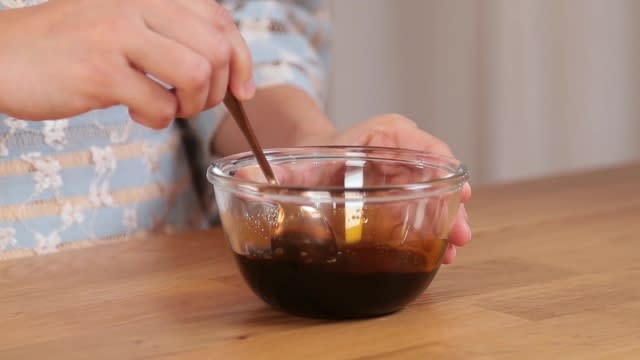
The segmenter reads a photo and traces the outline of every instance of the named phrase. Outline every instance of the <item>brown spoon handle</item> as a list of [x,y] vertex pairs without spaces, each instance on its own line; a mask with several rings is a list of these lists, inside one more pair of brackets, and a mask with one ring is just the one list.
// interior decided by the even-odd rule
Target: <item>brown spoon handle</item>
[[257,161],[265,177],[270,184],[279,184],[272,169],[264,154],[262,147],[261,147],[249,122],[246,113],[242,104],[231,92],[227,92],[223,101],[248,142]]

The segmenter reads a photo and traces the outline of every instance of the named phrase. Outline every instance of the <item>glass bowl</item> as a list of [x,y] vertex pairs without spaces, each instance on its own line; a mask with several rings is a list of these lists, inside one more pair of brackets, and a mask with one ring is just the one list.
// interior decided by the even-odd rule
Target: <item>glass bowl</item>
[[[466,168],[457,160],[437,154],[394,148],[328,146],[268,149],[265,153],[279,181],[279,185],[268,184],[260,172],[256,159],[250,152],[217,159],[207,171],[208,180],[213,184],[223,230],[244,279],[256,295],[275,308],[295,315],[328,318],[357,318],[384,315],[400,310],[425,291],[438,271],[448,243],[447,236],[460,202],[461,189],[469,177]],[[313,235],[289,234],[284,245],[281,236],[276,237],[279,221],[279,212],[284,208],[288,212],[299,208],[302,215],[312,209],[314,214],[319,214],[333,235],[334,242],[314,242]]]

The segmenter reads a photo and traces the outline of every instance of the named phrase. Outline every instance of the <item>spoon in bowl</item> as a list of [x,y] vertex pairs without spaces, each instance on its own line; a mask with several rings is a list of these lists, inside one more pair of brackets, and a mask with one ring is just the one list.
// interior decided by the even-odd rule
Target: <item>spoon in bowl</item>
[[[296,206],[281,204],[278,209],[277,223],[271,243],[272,257],[305,262],[317,262],[332,258],[338,251],[334,233],[324,217],[318,210],[311,206]],[[273,185],[280,185],[249,122],[243,105],[231,92],[227,92],[224,100],[224,104],[237,124],[248,143],[267,182]]]

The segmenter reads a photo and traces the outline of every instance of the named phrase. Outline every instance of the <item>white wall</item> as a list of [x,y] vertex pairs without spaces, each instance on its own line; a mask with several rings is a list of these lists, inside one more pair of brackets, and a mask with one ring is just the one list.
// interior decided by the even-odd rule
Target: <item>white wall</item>
[[503,181],[539,176],[575,169],[607,165],[640,159],[640,21],[640,1],[630,0],[333,0],[335,31],[330,106],[330,113],[342,128],[372,115],[387,112],[400,112],[415,120],[424,128],[450,143],[458,157],[468,163],[475,183]]

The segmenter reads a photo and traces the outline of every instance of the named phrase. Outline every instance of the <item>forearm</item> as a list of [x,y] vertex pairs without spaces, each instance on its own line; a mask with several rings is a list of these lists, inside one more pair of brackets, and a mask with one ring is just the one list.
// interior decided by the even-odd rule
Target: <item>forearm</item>
[[[318,105],[309,95],[299,88],[288,85],[279,85],[258,90],[254,98],[245,103],[246,112],[258,139],[263,147],[282,147],[299,145],[301,139],[307,140],[316,137],[325,136],[336,133],[336,129]],[[243,137],[239,129],[231,117],[227,116],[216,130],[210,149],[215,153],[223,156],[249,150],[249,146]]]

